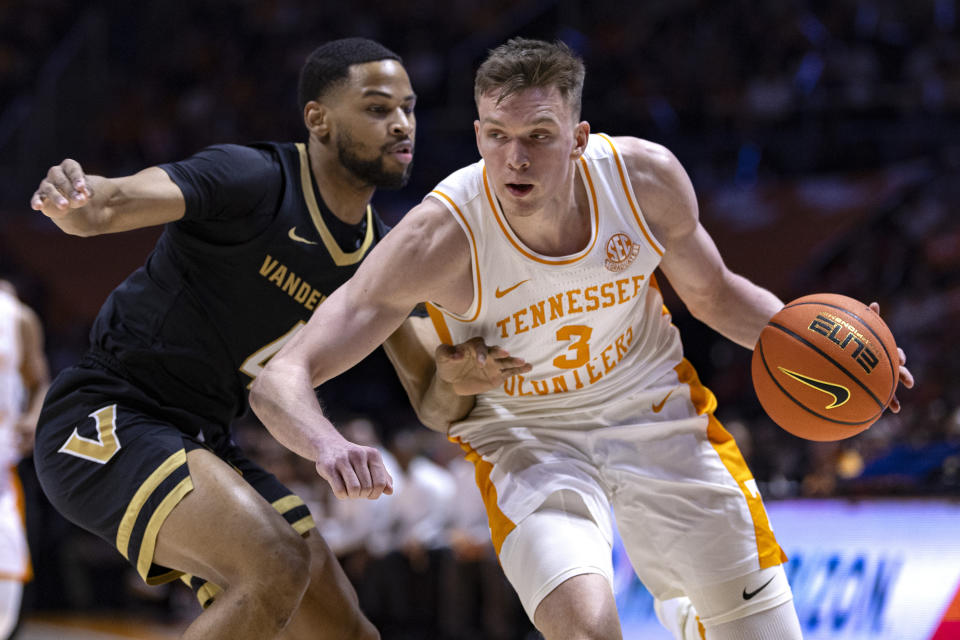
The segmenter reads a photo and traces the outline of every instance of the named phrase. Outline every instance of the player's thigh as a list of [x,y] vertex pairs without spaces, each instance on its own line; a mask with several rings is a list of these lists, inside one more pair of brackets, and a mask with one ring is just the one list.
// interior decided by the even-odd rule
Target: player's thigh
[[310,562],[308,547],[301,537],[271,505],[232,467],[208,450],[196,449],[186,454],[193,490],[182,498],[165,518],[158,532],[153,558],[154,563],[210,580],[225,588],[250,576],[275,578],[277,573],[298,575],[306,574]]
[[506,537],[499,553],[499,558],[505,574],[516,591],[529,618],[535,622],[535,613],[542,602],[559,586],[574,576],[592,574],[601,576],[607,586],[606,591],[612,601],[613,568],[610,542],[593,519],[579,494],[566,490],[552,494],[535,512],[520,521]]
[[369,622],[361,611],[357,594],[337,560],[316,529],[306,532],[304,537],[310,549],[310,583],[297,611],[291,620],[282,637],[286,640],[310,640],[320,637],[352,638],[357,640],[379,638],[376,628]]
[[[625,549],[637,574],[654,596],[661,600],[688,595],[699,612],[702,606],[720,617],[746,603],[754,611],[757,603],[740,600],[743,589],[749,593],[756,578],[772,573],[786,559],[774,536],[755,483],[733,440],[710,415],[709,428],[699,437],[687,434],[645,443],[631,462],[618,461],[613,477],[615,488],[612,504]],[[715,598],[702,599],[701,590],[711,585],[735,585],[737,599],[717,608]]]
[[[244,452],[233,443],[227,432],[209,436],[205,444],[237,474],[241,476],[244,482],[252,487],[275,512],[284,519],[294,533],[306,536],[311,530],[316,537],[315,523],[304,501],[272,474],[248,458]],[[216,580],[188,573],[180,578],[196,593],[199,603],[205,608],[211,605],[223,590]],[[292,539],[286,532],[282,539]]]
[[[236,556],[242,542],[270,540],[282,551],[305,556],[304,545],[279,514],[245,482],[236,468],[219,459],[196,439],[184,433],[166,419],[163,410],[135,386],[104,370],[78,367],[62,372],[50,387],[38,425],[35,447],[35,461],[40,482],[51,503],[67,518],[115,546],[148,584],[163,583],[186,572],[227,583],[231,573],[248,567]],[[267,558],[254,557],[260,563],[277,554],[266,553]],[[173,523],[165,522],[177,512]]]
[[101,371],[70,369],[58,376],[47,396],[37,429],[34,453],[35,468],[43,490],[54,507],[70,521],[96,534],[115,547],[135,567],[142,578],[152,585],[178,577],[176,572],[152,563],[157,531],[165,517],[192,488],[186,453],[188,448],[201,446],[168,423],[144,411],[148,399],[124,381]]

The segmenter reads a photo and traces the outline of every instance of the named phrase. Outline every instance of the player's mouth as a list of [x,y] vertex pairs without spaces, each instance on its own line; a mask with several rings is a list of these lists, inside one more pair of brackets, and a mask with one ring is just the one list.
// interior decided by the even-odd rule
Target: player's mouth
[[532,191],[534,185],[526,183],[506,183],[505,185],[510,194],[516,197],[523,197]]
[[387,153],[391,155],[403,164],[408,164],[412,162],[414,145],[409,139],[389,146],[386,149]]

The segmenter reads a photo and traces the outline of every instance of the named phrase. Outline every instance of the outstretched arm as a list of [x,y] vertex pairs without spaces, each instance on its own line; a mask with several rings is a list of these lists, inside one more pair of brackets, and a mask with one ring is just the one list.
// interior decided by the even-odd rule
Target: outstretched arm
[[[714,241],[700,223],[696,197],[688,176],[673,154],[661,146],[634,138],[620,138],[617,145],[622,149],[639,203],[653,229],[654,234],[665,247],[661,268],[680,297],[693,315],[729,339],[749,349],[754,349],[761,331],[773,315],[783,308],[783,303],[776,295],[726,268]],[[914,384],[913,376],[906,366],[906,354],[899,348],[899,383],[910,389]],[[900,408],[899,399],[893,398],[890,408],[897,413]],[[871,306],[879,315],[879,306],[872,302]]]
[[130,176],[118,178],[108,178],[86,174],[79,163],[71,159],[66,159],[58,165],[51,167],[31,198],[31,207],[49,217],[66,233],[79,236],[89,236],[123,231],[170,222],[183,217],[185,208],[184,198],[180,189],[163,170],[157,167],[150,167]]
[[312,389],[353,366],[396,331],[421,300],[434,300],[458,310],[468,307],[472,293],[468,246],[463,232],[441,205],[430,198],[410,212],[367,257],[353,278],[339,288],[316,310],[308,323],[275,355],[253,383],[250,398],[251,406],[279,443],[316,462],[318,474],[328,480],[338,497],[375,497],[392,487],[377,451],[348,443],[325,417]]
[[411,317],[383,344],[385,350],[394,366],[420,421],[431,429],[445,434],[452,423],[462,419],[473,409],[476,394],[500,387],[507,378],[515,374],[528,372],[532,367],[522,359],[513,357],[499,346],[489,346],[478,336],[458,345],[442,344],[429,318]]
[[665,248],[660,268],[692,315],[737,344],[753,350],[762,329],[772,316],[783,307],[782,301],[772,293],[728,269],[712,239],[700,222],[696,196],[686,172],[671,152],[659,145],[635,138],[617,138],[617,146],[622,150],[638,202],[655,236]]

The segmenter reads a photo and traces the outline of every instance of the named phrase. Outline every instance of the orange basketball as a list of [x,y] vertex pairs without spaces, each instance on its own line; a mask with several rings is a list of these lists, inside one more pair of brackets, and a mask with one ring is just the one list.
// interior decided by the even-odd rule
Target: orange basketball
[[762,331],[752,356],[752,377],[755,390],[766,413],[783,429],[801,438],[818,441],[840,440],[864,431],[877,420],[892,400],[898,382],[899,358],[894,338],[883,320],[866,305],[849,297],[833,294],[814,294],[793,300],[773,317]]

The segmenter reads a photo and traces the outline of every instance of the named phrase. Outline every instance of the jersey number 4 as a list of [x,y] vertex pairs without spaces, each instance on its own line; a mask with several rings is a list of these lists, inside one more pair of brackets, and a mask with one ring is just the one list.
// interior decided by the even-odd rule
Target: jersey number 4
[[[296,333],[306,323],[301,320],[287,332],[256,351],[246,358],[240,367],[240,371],[254,379],[262,372],[267,363]],[[252,379],[248,386],[252,385],[253,381]]]

